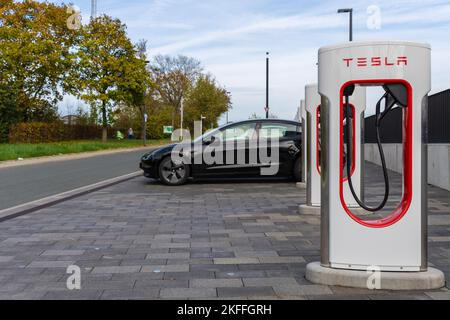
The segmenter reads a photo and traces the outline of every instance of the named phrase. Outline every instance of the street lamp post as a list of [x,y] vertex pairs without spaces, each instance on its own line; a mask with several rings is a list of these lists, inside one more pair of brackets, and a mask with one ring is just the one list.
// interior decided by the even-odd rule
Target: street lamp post
[[340,9],[336,12],[339,13],[349,13],[349,40],[350,42],[353,41],[353,8],[343,8],[345,9]]
[[148,118],[147,111],[146,103],[144,101],[144,124],[143,128],[144,132],[143,137],[143,142],[144,146],[147,146],[147,122]]
[[[227,107],[226,118],[226,124],[230,123],[229,122],[229,111]],[[226,93],[229,97],[231,94],[231,92],[227,91]]]
[[[145,98],[147,97],[149,90],[150,89],[146,88],[144,93],[143,112],[143,145],[146,146],[147,146],[147,123],[148,119],[147,108],[147,102]],[[151,61],[145,60],[145,64],[148,65],[150,62]],[[141,52],[142,55],[145,52]]]
[[266,109],[265,107],[266,115],[266,119],[270,118],[269,117],[269,110],[270,112],[269,105],[269,52],[266,52]]
[[201,115],[200,118],[200,135],[203,135],[203,120],[207,119],[206,118],[205,116]]
[[97,16],[97,0],[91,0],[91,20],[96,18]]
[[180,115],[181,119],[180,120],[181,136],[181,140],[183,141],[183,130],[184,114],[184,105],[183,98],[181,98],[180,105]]

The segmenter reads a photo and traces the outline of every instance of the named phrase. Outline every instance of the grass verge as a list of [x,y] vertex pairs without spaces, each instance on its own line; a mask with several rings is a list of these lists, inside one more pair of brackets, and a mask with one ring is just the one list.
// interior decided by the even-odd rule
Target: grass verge
[[[103,150],[127,148],[139,147],[143,146],[143,140],[109,140],[106,144],[98,140],[82,140],[80,141],[70,141],[54,143],[30,144],[0,144],[0,161],[23,159],[46,156],[66,154],[79,153]],[[156,145],[160,145],[169,143],[169,140],[147,140],[147,146]]]

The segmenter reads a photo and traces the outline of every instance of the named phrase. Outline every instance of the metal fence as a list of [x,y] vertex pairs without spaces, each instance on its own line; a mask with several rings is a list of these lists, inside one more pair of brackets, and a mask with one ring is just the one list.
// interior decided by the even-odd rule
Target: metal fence
[[[450,89],[429,96],[428,104],[428,143],[450,143]],[[391,111],[388,117],[384,118],[382,124],[381,137],[382,143],[402,143],[402,129],[400,124],[402,123],[402,108],[396,108]],[[376,143],[375,116],[365,118],[365,143]]]

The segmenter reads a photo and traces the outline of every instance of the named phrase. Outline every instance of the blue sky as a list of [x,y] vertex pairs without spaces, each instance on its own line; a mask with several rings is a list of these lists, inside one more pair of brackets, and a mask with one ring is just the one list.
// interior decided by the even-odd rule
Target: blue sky
[[[450,1],[435,0],[363,1],[359,0],[345,1],[255,0],[141,0],[122,1],[118,0],[98,0],[98,13],[120,18],[128,27],[128,32],[133,41],[148,39],[150,57],[159,54],[183,54],[199,59],[206,70],[212,73],[220,84],[226,87],[233,97],[233,109],[230,113],[230,121],[246,119],[254,112],[263,116],[265,101],[265,52],[269,51],[271,56],[270,105],[274,113],[281,118],[293,119],[300,100],[304,97],[304,84],[317,82],[316,61],[318,47],[346,41],[348,36],[348,15],[336,14],[337,8],[354,7],[354,40],[383,39],[407,40],[430,43],[432,47],[432,77],[433,93],[450,87],[450,65],[447,61],[450,50]],[[377,5],[381,11],[381,27],[376,30],[367,28],[368,6]],[[72,0],[81,9],[84,23],[90,19],[90,0]],[[64,104],[73,99],[67,99],[61,107],[64,114]]]

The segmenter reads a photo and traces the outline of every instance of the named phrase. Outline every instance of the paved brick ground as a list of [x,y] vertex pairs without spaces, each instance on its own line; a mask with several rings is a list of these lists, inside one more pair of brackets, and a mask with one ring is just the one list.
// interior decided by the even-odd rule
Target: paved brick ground
[[[450,292],[447,288],[432,292],[400,292],[374,291],[314,285],[304,279],[305,264],[319,259],[319,219],[315,217],[302,217],[297,214],[298,205],[305,202],[305,193],[290,182],[242,183],[192,183],[182,187],[170,188],[143,178],[137,179],[18,218],[0,224],[0,299],[318,299],[450,299]],[[445,272],[450,281],[450,192],[430,187],[430,262]],[[66,287],[66,267],[73,264],[78,265],[82,273],[82,290],[69,291]],[[370,192],[380,192],[379,181],[369,178]],[[374,167],[370,166],[369,176],[375,171]]]

